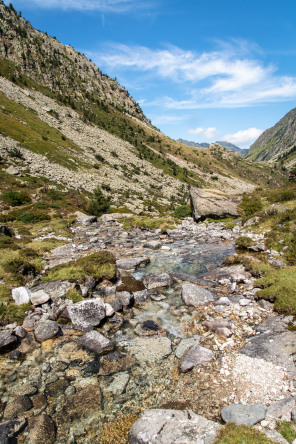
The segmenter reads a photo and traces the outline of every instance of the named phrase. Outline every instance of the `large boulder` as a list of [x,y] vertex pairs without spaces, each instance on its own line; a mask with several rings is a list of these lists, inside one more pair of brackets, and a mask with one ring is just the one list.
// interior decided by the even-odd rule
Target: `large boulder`
[[82,224],[83,225],[90,225],[98,220],[96,216],[88,215],[87,215],[79,211],[76,211],[75,213],[77,220],[77,222]]
[[5,353],[13,349],[17,346],[17,338],[15,335],[14,336],[10,330],[6,331],[1,331],[0,334],[0,354]]
[[207,217],[218,218],[222,218],[230,216],[234,216],[235,217],[239,215],[237,208],[238,203],[233,196],[231,197],[222,192],[218,190],[214,190],[195,188],[190,188],[190,196],[191,202],[193,209],[193,215],[196,221],[207,219]]
[[196,414],[190,410],[181,411],[175,410],[150,409],[145,411],[141,417],[133,424],[129,434],[129,444],[171,444],[176,443],[189,444],[193,443],[206,444],[211,444],[215,442],[218,433],[222,426],[221,425]]
[[72,323],[78,327],[85,329],[91,329],[94,327],[99,325],[101,321],[105,318],[106,314],[105,306],[103,302],[99,297],[95,299],[87,300],[67,306],[68,313]]
[[207,305],[213,302],[214,300],[213,294],[208,290],[204,288],[198,286],[194,284],[183,284],[182,287],[182,298],[186,305],[190,305],[196,307]]

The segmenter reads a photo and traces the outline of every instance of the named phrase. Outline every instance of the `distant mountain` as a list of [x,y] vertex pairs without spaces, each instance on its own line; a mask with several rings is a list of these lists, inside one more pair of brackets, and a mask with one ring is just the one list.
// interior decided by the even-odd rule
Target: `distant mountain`
[[[231,151],[235,151],[240,152],[243,157],[248,151],[247,149],[242,149],[226,141],[218,141],[214,143],[216,143],[222,146],[228,150]],[[188,141],[183,139],[178,139],[177,142],[193,147],[198,148],[206,148],[210,146],[210,144],[208,143],[196,143],[192,141]]]
[[263,132],[250,148],[246,157],[249,160],[268,162],[266,161],[282,161],[286,167],[290,167],[296,163],[296,107],[289,112],[275,125]]
[[216,143],[221,145],[225,148],[230,151],[235,151],[240,152],[243,157],[248,151],[248,149],[244,149],[240,148],[229,142],[225,141],[216,141]]
[[180,138],[176,140],[178,142],[185,145],[197,148],[205,148],[209,147],[210,144],[208,143],[196,143],[192,141],[188,141]]

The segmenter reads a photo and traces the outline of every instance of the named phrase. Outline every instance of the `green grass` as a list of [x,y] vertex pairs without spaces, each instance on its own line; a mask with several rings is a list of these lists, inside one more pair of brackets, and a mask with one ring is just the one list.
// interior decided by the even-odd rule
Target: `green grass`
[[296,437],[296,425],[290,422],[284,421],[280,421],[282,422],[278,422],[277,427],[278,432],[291,444]]
[[232,423],[229,423],[224,427],[219,434],[215,444],[273,444],[275,443],[264,435],[264,434],[257,430],[247,426],[238,426]]
[[38,118],[35,111],[13,101],[9,99],[0,91],[0,133],[10,137],[19,142],[21,146],[37,154],[45,155],[50,161],[64,166],[72,170],[77,170],[77,164],[81,166],[83,163],[78,156],[82,153],[82,149],[73,142],[68,139],[64,140],[63,134]]
[[12,303],[8,305],[4,305],[0,306],[0,326],[4,326],[8,324],[16,322],[20,324],[22,323],[25,316],[25,312],[31,309],[32,307],[30,304],[16,305]]
[[118,220],[122,224],[124,229],[138,228],[143,229],[161,229],[162,232],[164,232],[168,229],[174,229],[179,221],[178,222],[174,219],[166,218],[157,218],[147,217],[136,216],[132,217],[123,218]]
[[67,292],[66,297],[67,299],[71,300],[75,303],[80,302],[84,299],[83,298],[80,292],[76,289],[71,289]]
[[44,280],[47,281],[62,279],[76,279],[80,283],[84,282],[87,276],[93,277],[97,283],[103,279],[107,279],[111,280],[115,278],[116,271],[115,268],[115,259],[113,255],[107,251],[99,251],[101,252],[94,253],[90,255],[76,260],[67,264],[63,264],[53,268],[49,271]]
[[275,309],[279,312],[288,313],[292,315],[296,315],[296,266],[287,267],[282,269],[275,269],[269,266],[265,265],[260,267],[264,276],[255,282],[255,286],[263,288],[256,294],[261,298],[274,302]]

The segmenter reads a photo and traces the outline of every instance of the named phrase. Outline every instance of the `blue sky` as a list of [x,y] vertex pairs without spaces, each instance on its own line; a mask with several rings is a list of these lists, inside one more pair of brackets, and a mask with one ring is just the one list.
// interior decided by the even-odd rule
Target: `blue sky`
[[147,117],[163,132],[173,138],[182,138],[199,142],[206,141],[227,140],[241,147],[247,147],[267,128],[272,126],[290,110],[295,107],[296,91],[296,1],[292,0],[210,0],[103,0],[14,0],[12,5],[37,28],[84,53],[96,63],[104,73],[116,78],[140,104]]

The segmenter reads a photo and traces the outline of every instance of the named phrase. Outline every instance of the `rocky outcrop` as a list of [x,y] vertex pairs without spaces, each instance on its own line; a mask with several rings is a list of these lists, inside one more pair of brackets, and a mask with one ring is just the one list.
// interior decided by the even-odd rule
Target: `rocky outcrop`
[[231,197],[220,191],[214,190],[195,188],[192,187],[190,190],[190,196],[191,202],[193,209],[193,215],[196,221],[203,220],[208,217],[217,219],[226,217],[231,216],[235,217],[239,215],[237,207],[238,203],[233,196]]
[[240,404],[233,404],[229,406],[224,407],[221,412],[222,419],[227,423],[232,422],[238,425],[243,425],[252,426],[261,421],[265,418],[266,412],[266,406],[261,403],[257,404],[244,405]]
[[189,444],[196,442],[203,444],[211,444],[215,442],[218,432],[222,426],[216,423],[196,414],[190,410],[181,411],[175,410],[166,410],[157,409],[153,410],[146,410],[140,419],[137,420],[132,427],[129,434],[129,444],[171,444],[179,442],[183,444]]

